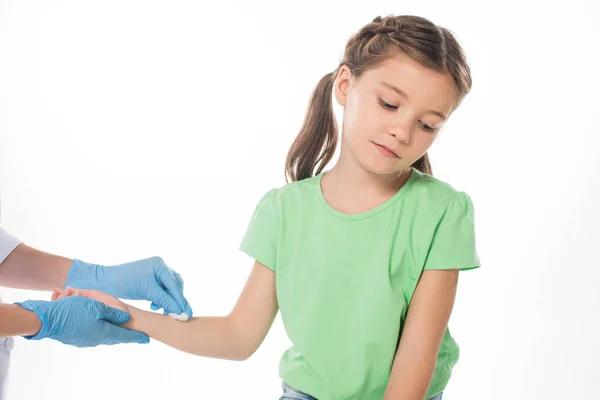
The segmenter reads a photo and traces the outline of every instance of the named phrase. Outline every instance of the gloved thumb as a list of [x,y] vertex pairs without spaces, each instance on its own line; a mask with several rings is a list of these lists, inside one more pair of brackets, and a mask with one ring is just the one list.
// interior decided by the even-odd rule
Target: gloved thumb
[[109,337],[113,339],[112,344],[130,343],[145,344],[150,343],[150,338],[145,334],[141,332],[129,330],[118,326],[107,323],[105,327],[104,332],[105,337]]
[[100,314],[100,318],[113,324],[122,324],[129,321],[130,317],[129,313],[106,305],[106,304],[90,299],[91,301],[95,302],[95,305],[98,310]]

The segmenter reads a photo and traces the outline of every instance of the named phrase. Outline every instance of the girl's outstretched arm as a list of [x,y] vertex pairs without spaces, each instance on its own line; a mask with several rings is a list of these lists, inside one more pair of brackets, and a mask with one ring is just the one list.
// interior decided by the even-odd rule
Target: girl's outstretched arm
[[433,374],[439,349],[451,314],[455,299],[459,269],[449,270],[427,270],[423,272],[412,299],[405,324],[383,400],[421,400],[425,399]]
[[[264,340],[272,324],[279,309],[275,289],[275,272],[256,261],[253,269],[232,311],[227,316],[211,317],[195,317],[186,322],[178,321],[167,315],[145,311],[126,304],[111,296],[101,292],[83,290],[72,292],[66,292],[66,295],[81,295],[101,301],[115,308],[125,309],[132,318],[121,326],[128,329],[143,332],[152,338],[172,347],[185,352],[206,357],[234,360],[245,360],[253,354]],[[53,300],[60,295],[55,291]]]
[[275,283],[275,272],[256,261],[248,279],[233,309],[227,316],[213,317],[195,317],[186,322],[177,321],[168,316],[141,310],[128,306],[131,320],[124,324],[125,328],[143,332],[152,338],[172,347],[188,353],[206,357],[234,360],[244,360],[250,357],[258,348],[266,336],[279,309],[276,296]]

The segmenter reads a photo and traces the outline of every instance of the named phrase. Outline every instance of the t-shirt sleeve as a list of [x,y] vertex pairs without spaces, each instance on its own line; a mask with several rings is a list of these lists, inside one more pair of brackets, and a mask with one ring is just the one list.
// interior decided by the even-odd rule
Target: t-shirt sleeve
[[436,228],[433,237],[425,263],[424,270],[454,269],[467,270],[480,267],[480,262],[476,247],[474,220],[474,212],[472,202],[469,196],[463,192],[459,192],[452,198]]
[[279,209],[277,199],[276,189],[272,189],[263,196],[258,203],[249,222],[247,229],[239,248],[243,252],[270,269],[276,272],[277,252],[277,247],[279,232]]

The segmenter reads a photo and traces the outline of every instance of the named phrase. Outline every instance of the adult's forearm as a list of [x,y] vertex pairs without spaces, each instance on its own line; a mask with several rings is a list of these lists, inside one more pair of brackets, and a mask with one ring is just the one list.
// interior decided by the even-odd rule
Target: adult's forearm
[[0,304],[0,337],[21,336],[31,336],[37,334],[40,330],[42,325],[36,314],[32,311],[27,310],[18,305],[8,304]]
[[49,291],[56,287],[63,288],[73,260],[60,256],[43,252],[23,244],[21,244],[11,252],[7,258],[0,265],[0,285],[13,288],[32,290],[42,290]]

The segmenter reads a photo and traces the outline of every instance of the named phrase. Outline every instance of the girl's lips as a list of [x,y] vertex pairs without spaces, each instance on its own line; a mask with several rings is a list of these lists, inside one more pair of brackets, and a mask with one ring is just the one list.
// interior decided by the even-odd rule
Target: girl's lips
[[396,158],[400,158],[396,153],[387,147],[373,142],[373,143],[383,155],[390,157]]

